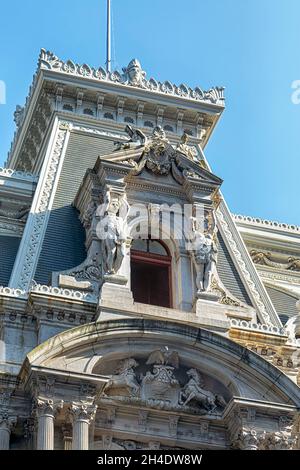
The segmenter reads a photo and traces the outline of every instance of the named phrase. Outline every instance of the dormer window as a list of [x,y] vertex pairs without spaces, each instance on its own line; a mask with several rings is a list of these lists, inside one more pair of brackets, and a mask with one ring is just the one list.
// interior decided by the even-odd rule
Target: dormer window
[[153,305],[170,308],[172,307],[171,282],[171,257],[167,248],[163,242],[156,240],[146,240],[138,239],[133,242],[131,250],[131,288],[135,302],[143,303]]

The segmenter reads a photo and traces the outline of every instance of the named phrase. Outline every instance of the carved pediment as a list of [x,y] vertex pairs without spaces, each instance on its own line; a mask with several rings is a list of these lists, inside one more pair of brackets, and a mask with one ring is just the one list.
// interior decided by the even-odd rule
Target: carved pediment
[[222,180],[207,169],[204,160],[199,160],[196,155],[195,148],[188,145],[188,136],[183,134],[180,144],[175,148],[171,144],[167,138],[164,130],[158,125],[153,131],[152,136],[148,137],[139,129],[135,129],[130,126],[126,126],[125,132],[130,136],[128,142],[116,142],[117,147],[114,153],[99,159],[109,161],[112,163],[132,166],[130,173],[131,176],[140,176],[146,171],[155,175],[166,177],[171,175],[178,184],[183,185],[185,181],[191,180],[202,181],[216,188],[222,184]]

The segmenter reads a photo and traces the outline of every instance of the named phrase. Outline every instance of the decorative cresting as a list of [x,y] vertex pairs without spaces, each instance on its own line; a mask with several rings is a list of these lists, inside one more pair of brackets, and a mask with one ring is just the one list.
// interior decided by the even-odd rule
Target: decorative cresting
[[255,264],[268,266],[277,269],[295,271],[300,271],[300,258],[290,257],[289,256],[285,262],[276,262],[271,259],[275,256],[270,253],[262,251],[252,250],[250,253],[252,259]]
[[[224,397],[219,393],[211,391],[206,387],[204,378],[200,371],[194,368],[180,367],[180,360],[178,352],[170,349],[166,346],[152,352],[146,361],[142,359],[139,363],[135,358],[123,359],[106,385],[103,391],[101,401],[106,403],[117,401],[164,410],[175,410],[195,414],[220,414],[226,405]],[[184,376],[184,385],[181,384]]]
[[252,226],[261,226],[261,227],[274,229],[281,230],[293,233],[299,233],[300,231],[300,226],[283,223],[280,222],[267,220],[249,216],[240,215],[232,214],[235,221],[239,224],[244,224],[242,223]]
[[15,416],[11,416],[11,415],[8,410],[2,408],[1,406],[0,413],[0,450],[9,450],[10,442],[10,438],[11,432],[17,421],[17,417]]
[[186,99],[206,102],[218,105],[224,107],[224,87],[214,87],[207,91],[202,90],[198,87],[193,89],[183,84],[178,86],[166,81],[162,83],[152,78],[146,80],[146,74],[142,69],[140,62],[136,59],[131,60],[127,67],[123,68],[123,74],[117,71],[107,72],[101,67],[96,69],[86,64],[81,65],[69,60],[65,62],[60,59],[52,52],[42,49],[40,53],[38,65],[40,69],[52,70],[75,76],[83,77],[88,79],[135,87],[147,90],[153,92],[176,96],[177,97]]

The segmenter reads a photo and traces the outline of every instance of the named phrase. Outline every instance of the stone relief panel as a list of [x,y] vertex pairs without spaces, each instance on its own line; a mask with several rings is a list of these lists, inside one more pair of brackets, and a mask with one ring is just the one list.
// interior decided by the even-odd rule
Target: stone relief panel
[[152,352],[149,356],[136,358],[130,357],[120,360],[102,360],[94,369],[92,373],[111,376],[103,391],[100,400],[107,403],[118,401],[151,408],[166,410],[176,410],[196,414],[221,414],[230,398],[228,390],[219,382],[203,373],[197,369],[180,363],[179,353],[166,347],[162,347]]

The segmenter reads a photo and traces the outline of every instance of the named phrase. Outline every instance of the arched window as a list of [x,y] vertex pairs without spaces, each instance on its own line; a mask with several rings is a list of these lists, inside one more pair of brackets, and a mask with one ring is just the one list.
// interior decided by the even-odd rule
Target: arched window
[[132,124],[134,124],[134,119],[128,116],[127,115],[124,119],[124,122]]
[[72,105],[68,104],[64,104],[63,106],[63,110],[69,111],[73,111],[73,109]]
[[107,119],[114,120],[114,117],[112,113],[107,112],[104,114],[104,118]]
[[131,250],[131,289],[133,293],[134,301],[137,302],[171,308],[172,304],[171,273],[171,256],[166,246],[161,241],[153,240],[146,240],[138,239],[133,242]]
[[94,114],[93,110],[89,108],[85,108],[83,112],[83,114],[93,116]]

